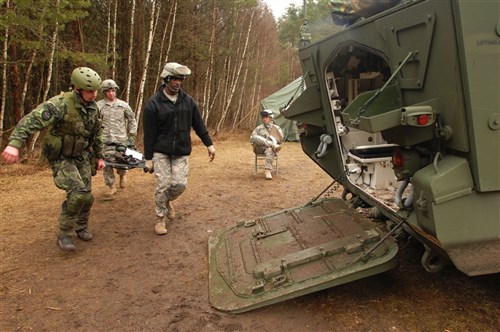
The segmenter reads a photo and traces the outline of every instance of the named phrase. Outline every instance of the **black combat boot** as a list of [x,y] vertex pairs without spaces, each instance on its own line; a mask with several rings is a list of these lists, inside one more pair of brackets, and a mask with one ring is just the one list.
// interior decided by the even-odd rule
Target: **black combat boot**
[[58,236],[57,242],[60,248],[65,251],[74,251],[76,248],[72,242],[72,241],[71,237],[67,236]]

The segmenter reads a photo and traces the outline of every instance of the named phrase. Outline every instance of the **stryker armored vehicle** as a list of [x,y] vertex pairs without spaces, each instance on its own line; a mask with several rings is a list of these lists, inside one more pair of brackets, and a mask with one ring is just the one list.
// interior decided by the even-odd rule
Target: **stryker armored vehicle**
[[[302,150],[344,189],[339,198],[318,197],[303,205],[251,220],[238,222],[235,226],[211,237],[209,241],[209,273],[210,301],[214,307],[225,311],[242,312],[386,271],[395,266],[398,247],[393,235],[402,229],[424,244],[425,251],[421,260],[424,268],[430,272],[439,272],[446,264],[453,264],[457,269],[470,276],[500,273],[500,3],[496,1],[415,0],[399,2],[389,8],[357,21],[329,37],[301,48],[299,54],[306,89],[284,112],[286,118],[298,121]],[[387,218],[388,229],[372,221],[371,216]],[[361,214],[362,208],[370,208],[371,214]]]

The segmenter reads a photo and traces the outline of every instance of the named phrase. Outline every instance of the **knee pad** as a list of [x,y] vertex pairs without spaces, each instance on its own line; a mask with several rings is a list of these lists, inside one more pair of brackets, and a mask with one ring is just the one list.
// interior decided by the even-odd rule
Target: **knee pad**
[[94,200],[93,196],[91,192],[84,192],[78,191],[70,194],[67,200],[66,205],[66,206],[68,213],[72,214],[76,214],[82,210],[84,208],[92,205]]

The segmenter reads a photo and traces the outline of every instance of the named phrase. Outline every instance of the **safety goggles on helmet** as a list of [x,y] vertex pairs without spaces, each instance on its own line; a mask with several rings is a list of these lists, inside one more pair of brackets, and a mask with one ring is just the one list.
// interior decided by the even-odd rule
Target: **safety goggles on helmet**
[[176,80],[181,81],[181,82],[185,80],[185,77],[183,76],[169,76],[167,77],[171,80]]
[[273,113],[271,110],[269,110],[265,109],[267,110],[262,110],[260,113],[261,116],[264,117],[272,117]]

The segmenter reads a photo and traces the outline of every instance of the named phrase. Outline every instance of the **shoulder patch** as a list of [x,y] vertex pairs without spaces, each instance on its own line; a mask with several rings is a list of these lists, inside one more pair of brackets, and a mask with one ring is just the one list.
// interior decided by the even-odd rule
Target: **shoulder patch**
[[[42,114],[42,118],[45,120],[47,120],[54,116],[58,119],[61,118],[62,114],[62,112],[53,104],[49,102],[47,103],[46,104],[46,109]],[[47,112],[50,114],[46,115],[45,115],[46,113]],[[46,119],[45,116],[47,116],[48,118]]]
[[51,119],[52,118],[52,114],[50,110],[47,109],[42,112],[41,116],[44,121],[47,121]]

